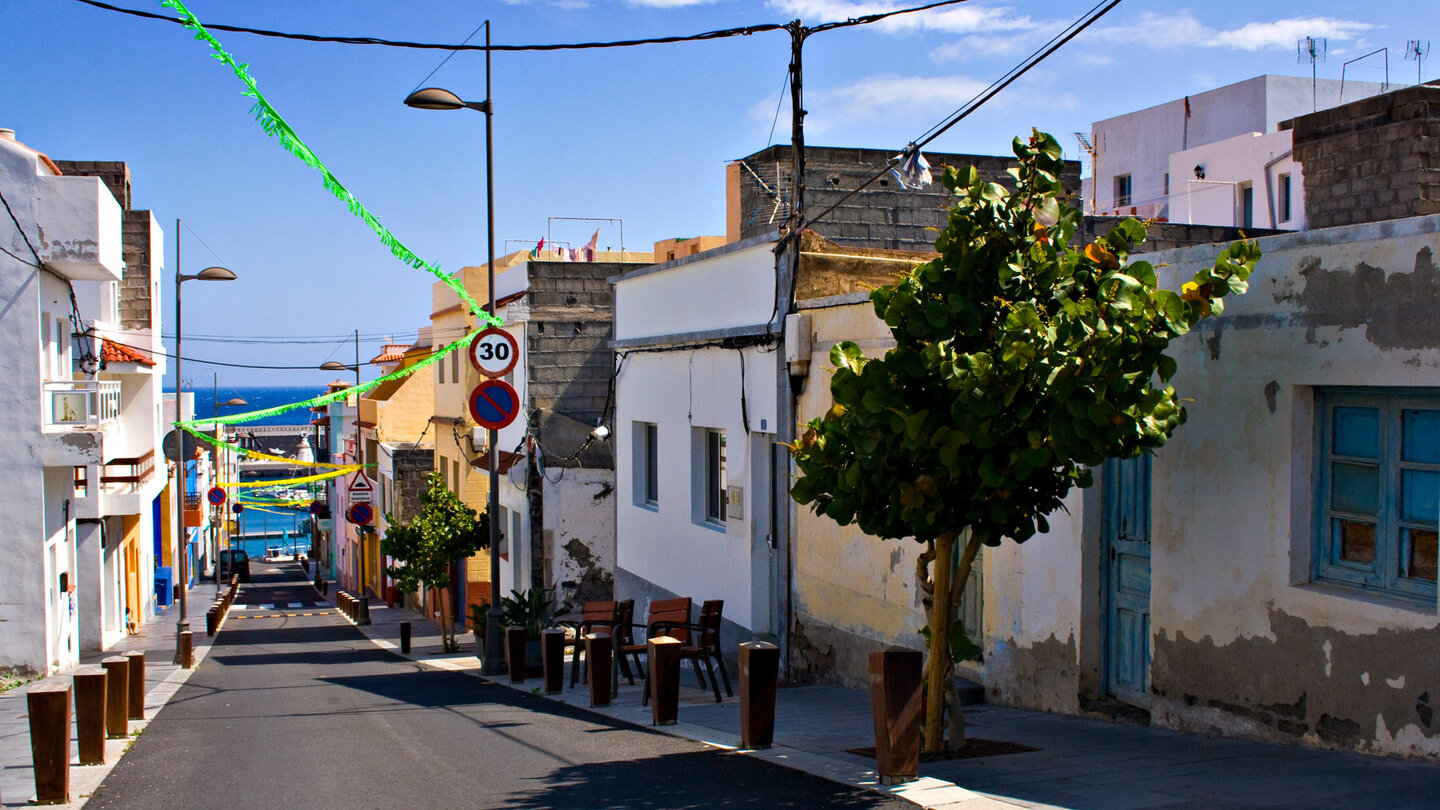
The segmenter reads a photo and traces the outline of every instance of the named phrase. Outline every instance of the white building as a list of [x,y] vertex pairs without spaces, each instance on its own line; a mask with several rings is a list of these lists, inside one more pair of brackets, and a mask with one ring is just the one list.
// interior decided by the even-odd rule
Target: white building
[[1086,212],[1104,216],[1136,216],[1184,223],[1289,230],[1304,229],[1303,184],[1299,165],[1290,158],[1290,132],[1280,129],[1283,122],[1319,109],[1327,109],[1381,92],[1381,84],[1347,81],[1343,82],[1284,76],[1265,75],[1093,123],[1090,139],[1093,147],[1091,173],[1081,184]]
[[[152,306],[160,263],[160,232],[147,212],[127,211],[111,190],[128,197],[128,177],[122,164],[80,164],[71,172],[15,140],[13,131],[0,129],[0,191],[13,218],[0,231],[0,299],[0,344],[8,360],[0,374],[0,409],[10,417],[0,437],[0,475],[7,481],[6,502],[0,517],[0,555],[8,571],[0,580],[0,668],[43,675],[76,664],[80,650],[106,648],[154,613],[154,501],[166,482],[156,452],[160,427],[158,309]],[[87,166],[107,177],[78,176]],[[122,223],[135,242],[122,246]],[[122,304],[120,288],[134,293]]]
[[784,630],[786,572],[783,547],[771,524],[776,509],[791,511],[783,487],[773,486],[777,431],[777,382],[783,360],[775,350],[775,238],[762,236],[629,272],[614,278],[616,371],[614,433],[616,452],[616,598],[635,598],[638,622],[649,599],[689,596],[696,605],[707,599],[724,599],[724,649],[757,636],[780,638]]

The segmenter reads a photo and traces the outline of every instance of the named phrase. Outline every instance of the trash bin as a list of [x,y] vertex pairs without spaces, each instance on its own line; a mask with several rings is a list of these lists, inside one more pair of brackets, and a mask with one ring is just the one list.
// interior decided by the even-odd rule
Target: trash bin
[[168,566],[157,567],[154,576],[154,584],[157,606],[163,608],[173,603],[172,575],[172,568]]

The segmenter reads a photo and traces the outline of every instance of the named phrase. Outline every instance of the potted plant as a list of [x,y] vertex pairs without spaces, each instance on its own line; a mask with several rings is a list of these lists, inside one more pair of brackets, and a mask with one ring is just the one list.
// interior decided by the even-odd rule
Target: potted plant
[[556,617],[570,611],[570,605],[556,605],[554,588],[533,587],[522,591],[512,590],[510,596],[501,598],[502,622],[503,627],[518,626],[525,628],[526,640],[526,669],[541,667],[540,637],[541,631],[558,625]]

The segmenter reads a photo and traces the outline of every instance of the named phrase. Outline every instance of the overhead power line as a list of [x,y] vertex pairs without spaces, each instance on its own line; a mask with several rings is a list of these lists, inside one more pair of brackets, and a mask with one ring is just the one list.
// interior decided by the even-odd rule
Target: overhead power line
[[[675,35],[602,42],[489,45],[426,43],[386,39],[377,37],[306,34],[207,22],[204,26],[209,29],[310,42],[356,45],[367,45],[431,50],[462,51],[496,51],[525,52],[602,49],[704,41],[786,30],[786,24],[765,23],[685,35]],[[874,23],[889,17],[955,4],[967,0],[943,0],[919,6],[867,15],[810,27],[811,33]],[[133,16],[185,25],[179,18],[114,5],[96,0],[76,0],[92,7]]]

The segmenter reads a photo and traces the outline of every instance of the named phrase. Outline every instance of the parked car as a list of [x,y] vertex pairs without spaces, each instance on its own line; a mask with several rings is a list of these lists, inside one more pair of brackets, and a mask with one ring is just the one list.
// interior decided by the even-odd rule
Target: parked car
[[219,555],[220,576],[223,581],[228,581],[232,574],[239,574],[240,582],[247,583],[251,582],[248,553],[242,549],[227,549],[221,551]]

